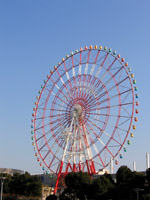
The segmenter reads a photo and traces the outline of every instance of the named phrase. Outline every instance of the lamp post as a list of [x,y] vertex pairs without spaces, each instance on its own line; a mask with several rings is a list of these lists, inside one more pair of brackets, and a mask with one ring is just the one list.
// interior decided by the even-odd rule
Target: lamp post
[[144,191],[144,189],[136,188],[134,190],[137,194],[137,200],[139,200],[139,193],[140,191]]
[[1,183],[1,199],[0,200],[2,200],[3,192],[3,187],[4,181],[6,177],[0,177]]

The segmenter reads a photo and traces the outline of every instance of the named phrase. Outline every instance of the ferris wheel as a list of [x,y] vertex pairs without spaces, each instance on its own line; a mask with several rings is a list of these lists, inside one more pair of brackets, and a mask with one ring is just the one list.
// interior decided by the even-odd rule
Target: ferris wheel
[[86,171],[90,174],[95,174],[106,167],[110,162],[113,158],[118,165],[118,157],[123,158],[123,152],[127,152],[125,141],[130,145],[130,140],[127,140],[127,135],[134,136],[133,130],[136,129],[137,115],[139,112],[137,107],[139,103],[137,100],[139,96],[137,93],[138,88],[136,85],[136,81],[130,67],[128,67],[128,63],[118,54],[110,49],[95,46],[91,46],[79,49],[64,58],[50,72],[40,90],[35,103],[31,127],[32,138],[36,156],[40,164],[45,170],[49,170],[58,176],[56,184],[58,184],[59,178],[62,173],[66,174],[70,172]]

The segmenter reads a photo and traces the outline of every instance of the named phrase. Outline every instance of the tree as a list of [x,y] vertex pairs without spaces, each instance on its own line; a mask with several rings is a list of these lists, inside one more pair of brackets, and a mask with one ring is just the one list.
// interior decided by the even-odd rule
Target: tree
[[88,173],[79,172],[77,173],[74,172],[70,173],[66,176],[65,181],[66,186],[71,188],[75,188],[73,189],[78,188],[76,189],[80,188],[83,184],[89,184],[91,183],[91,179],[89,175],[88,174]]
[[115,183],[111,175],[106,173],[103,175],[103,176],[107,178],[108,180],[109,178],[110,184],[111,182],[114,186]]
[[108,178],[104,177],[106,176],[103,176],[99,177],[100,178],[94,180],[93,183],[95,190],[95,194],[96,192],[100,193],[104,193],[108,191],[112,186]]
[[57,196],[55,195],[50,195],[45,199],[48,200],[57,200]]
[[132,171],[126,166],[121,166],[118,170],[116,174],[117,183],[118,185],[121,184],[127,184],[130,180],[132,176]]
[[5,173],[6,178],[4,186],[4,193],[9,194],[13,194],[27,196],[41,196],[42,190],[42,184],[40,180],[37,176],[32,176],[28,173],[26,171],[26,173],[21,175],[15,172],[13,176],[7,175]]
[[90,198],[99,199],[107,199],[106,195],[107,196],[108,196],[110,191],[114,188],[115,185],[113,180],[112,179],[110,175],[105,174],[101,176],[100,176],[96,179],[93,180],[92,187],[91,192],[92,190]]
[[0,176],[1,177],[5,177],[4,186],[3,192],[6,193],[10,193],[10,183],[12,178],[11,175],[5,173],[1,173]]
[[117,183],[114,195],[115,195],[115,199],[117,200],[121,199],[123,200],[130,199],[130,196],[132,191],[130,187],[131,180],[133,175],[131,170],[126,166],[121,166],[118,170],[116,174]]
[[66,187],[61,197],[63,199],[69,198],[72,199],[76,197],[78,197],[80,199],[85,199],[87,194],[88,194],[88,188],[90,183],[91,185],[91,179],[89,175],[87,174],[89,173],[77,172],[78,173],[73,172],[68,174],[67,174],[65,178],[65,181]]
[[150,186],[150,169],[149,167],[146,171],[146,179],[149,186]]
[[65,181],[67,188],[66,188],[61,196],[61,200],[68,200],[73,199],[76,197],[80,199],[80,200],[91,199],[109,199],[110,192],[114,187],[115,184],[111,176],[112,175],[105,174],[101,176],[100,176],[92,181],[92,177],[89,176],[88,173],[84,173],[81,172],[77,173],[71,173],[66,176]]
[[[115,198],[116,200],[120,199],[124,200],[123,199],[127,200],[126,199],[136,198],[136,191],[139,189],[145,189],[145,174],[140,172],[133,172],[126,166],[121,166],[118,170],[116,176],[117,180],[117,184],[116,191],[117,196],[115,196]],[[142,192],[141,190],[140,195],[142,195],[143,191]]]
[[133,189],[138,188],[143,189],[145,186],[145,174],[141,172],[133,172],[132,175],[130,182],[130,188],[135,188]]
[[149,167],[146,171],[146,182],[145,187],[146,185],[145,190],[145,194],[146,192],[145,200],[147,198],[148,199],[149,198],[150,200],[149,196],[150,198],[150,169]]

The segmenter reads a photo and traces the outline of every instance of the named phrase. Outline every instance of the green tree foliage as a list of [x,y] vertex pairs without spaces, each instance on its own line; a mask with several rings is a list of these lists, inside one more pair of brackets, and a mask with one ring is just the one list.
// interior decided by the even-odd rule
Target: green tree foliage
[[57,196],[55,195],[50,195],[45,199],[48,200],[57,200]]
[[65,180],[65,183],[67,187],[74,188],[78,189],[79,188],[84,184],[89,184],[91,183],[91,179],[89,175],[87,174],[89,173],[85,173],[79,172],[78,173],[72,172],[74,173],[70,173],[66,176]]
[[12,176],[11,176],[7,174],[1,174],[1,176],[5,176],[6,177],[4,185],[4,193],[7,194],[13,194],[27,196],[41,196],[42,188],[42,184],[40,180],[37,176],[32,176],[28,173],[26,171],[26,173],[21,175],[17,173],[16,173]]
[[80,172],[76,173],[72,172],[74,173],[70,173],[66,176],[65,181],[65,183],[67,187],[64,191],[61,197],[61,199],[70,199],[68,198],[72,199],[76,197],[77,197],[84,200],[88,194],[89,185],[91,184],[91,179],[89,175],[87,174],[89,173],[84,173]]
[[146,179],[149,186],[150,186],[150,169],[149,167],[146,171]]
[[105,200],[106,196],[106,192],[107,193],[114,188],[114,184],[115,185],[111,177],[106,174],[105,174],[103,175],[98,178],[94,180],[93,181],[92,186],[93,190],[92,188],[92,194],[90,196],[91,198],[94,197],[94,199],[100,199],[104,198]]
[[132,189],[136,188],[140,188],[143,189],[145,186],[145,174],[140,172],[134,172],[133,171],[132,176],[130,180],[130,188],[134,188]]
[[141,196],[143,195],[143,191],[141,191],[141,189],[145,190],[145,174],[140,172],[133,172],[126,166],[121,166],[118,170],[116,175],[117,181],[117,186],[115,190],[118,195],[116,198],[116,200],[122,199],[123,200],[132,199],[136,199],[137,191],[138,188],[140,190],[140,194]]
[[117,182],[115,183],[110,174],[105,174],[100,176],[94,177],[94,179],[93,179],[86,173],[71,173],[67,175],[65,179],[66,187],[60,199],[63,200],[71,200],[77,198],[80,200],[86,200],[84,199],[91,200],[111,200],[109,199],[116,200],[130,200],[128,199],[136,200],[137,198],[137,190],[139,193],[139,198],[142,200],[149,200],[150,194],[150,169],[146,170],[146,176],[145,173],[137,172],[133,172],[126,166],[121,166],[118,170],[116,174],[116,178]]
[[126,166],[121,166],[118,170],[116,176],[118,186],[120,184],[127,184],[130,180],[132,177],[132,171]]
[[143,200],[150,200],[150,193],[148,194],[144,194],[143,196]]
[[2,174],[4,173],[0,174],[0,177],[5,177],[4,184],[4,190],[3,188],[4,193],[10,193],[10,187],[11,177],[12,179],[11,175],[7,174]]
[[150,169],[149,167],[146,171],[146,182],[145,187],[146,185],[145,190],[145,194],[146,192],[145,199],[148,199],[149,198],[150,200],[149,196],[150,198]]
[[75,197],[79,198],[80,200],[91,199],[100,199],[104,198],[105,195],[106,197],[106,193],[111,190],[114,186],[114,182],[111,177],[111,176],[106,174],[92,181],[92,178],[86,173],[78,172],[80,173],[71,173],[66,176],[65,181],[67,187],[64,191],[61,197],[61,199],[75,199]]
[[123,200],[130,199],[131,194],[133,191],[133,189],[131,189],[131,185],[130,184],[133,177],[133,172],[126,166],[121,166],[118,170],[116,174],[117,185],[115,189],[115,193],[119,195],[116,196],[115,194],[117,200],[121,199]]

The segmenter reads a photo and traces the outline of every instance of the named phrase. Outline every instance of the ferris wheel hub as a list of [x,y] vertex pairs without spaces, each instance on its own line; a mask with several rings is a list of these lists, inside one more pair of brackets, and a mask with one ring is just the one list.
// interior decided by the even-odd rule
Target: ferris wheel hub
[[79,104],[75,104],[72,109],[72,117],[75,117],[80,118],[82,114],[82,106]]

